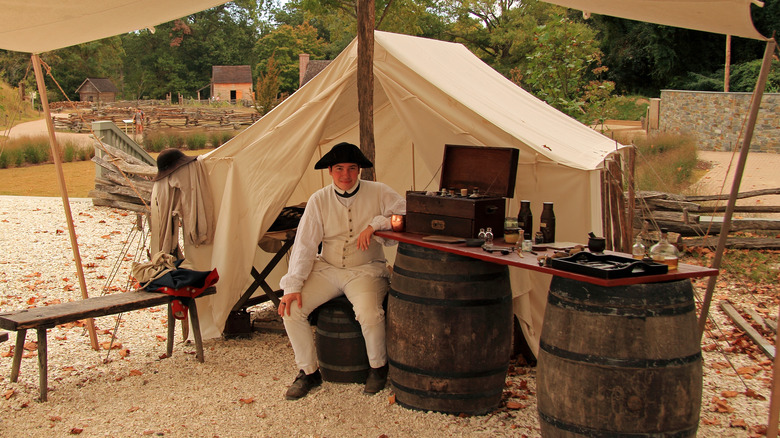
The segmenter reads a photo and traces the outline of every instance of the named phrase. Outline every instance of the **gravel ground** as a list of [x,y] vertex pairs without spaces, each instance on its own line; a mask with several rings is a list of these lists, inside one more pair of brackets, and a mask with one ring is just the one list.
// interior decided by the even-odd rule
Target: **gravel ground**
[[[208,437],[261,436],[362,436],[383,437],[484,436],[540,436],[535,393],[535,368],[512,364],[507,380],[504,400],[499,409],[486,416],[456,416],[411,410],[394,403],[390,386],[375,396],[365,396],[359,385],[326,383],[301,401],[289,402],[282,396],[296,373],[291,347],[284,333],[257,330],[249,339],[205,340],[205,364],[195,361],[194,345],[177,340],[172,358],[161,358],[165,351],[166,320],[164,308],[160,307],[95,319],[102,351],[92,350],[82,324],[61,325],[49,330],[49,402],[36,402],[38,375],[33,331],[28,334],[19,382],[9,382],[14,334],[0,348],[0,437],[100,436],[189,436]],[[54,198],[0,197],[0,311],[65,302],[81,297],[60,199]],[[772,363],[732,328],[715,305],[712,316],[717,325],[704,340],[704,386],[699,437],[731,437],[760,436],[767,421]],[[120,293],[126,286],[131,263],[120,256],[136,220],[134,215],[103,207],[94,207],[89,200],[71,200],[90,296],[100,295],[119,258],[116,278],[109,292]],[[747,302],[754,293],[726,279],[716,289],[716,300],[730,298]],[[762,307],[773,318],[777,308],[773,298]],[[270,308],[259,306],[253,309],[256,315],[270,314]],[[113,349],[107,351],[112,335],[116,336]],[[704,282],[696,290],[704,291]]]

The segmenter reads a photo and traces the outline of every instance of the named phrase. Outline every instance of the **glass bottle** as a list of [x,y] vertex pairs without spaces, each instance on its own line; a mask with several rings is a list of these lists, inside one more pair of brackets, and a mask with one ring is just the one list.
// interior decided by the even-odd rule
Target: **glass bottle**
[[482,240],[484,241],[486,236],[485,235],[486,233],[484,228],[480,228],[479,232],[477,237]]
[[521,202],[520,209],[518,215],[518,227],[524,230],[523,240],[532,240],[533,218],[529,200],[522,200]]
[[636,237],[635,242],[632,248],[632,255],[634,259],[643,260],[646,254],[646,248],[642,240],[642,234],[638,233]]
[[664,228],[665,229],[661,229],[661,237],[658,243],[657,243],[650,248],[650,255],[653,261],[666,264],[669,266],[669,270],[677,269],[679,257],[679,253],[676,247],[668,241],[668,230]]
[[542,212],[540,216],[540,230],[543,236],[544,243],[550,243],[555,242],[555,217],[553,209],[553,202],[544,202]]
[[493,245],[493,240],[494,236],[491,227],[487,227],[487,229],[485,233],[485,246],[490,247],[494,246]]

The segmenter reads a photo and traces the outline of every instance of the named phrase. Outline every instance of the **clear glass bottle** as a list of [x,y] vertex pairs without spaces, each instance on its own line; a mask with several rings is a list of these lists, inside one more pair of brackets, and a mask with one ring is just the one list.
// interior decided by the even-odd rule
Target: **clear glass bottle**
[[485,235],[486,233],[484,228],[480,228],[477,238],[481,239],[484,241],[486,236]]
[[524,235],[521,240],[531,240],[533,237],[533,215],[530,206],[530,200],[522,200],[521,202],[520,209],[518,215],[518,227],[524,230]]
[[634,259],[643,260],[646,255],[646,248],[643,242],[642,237],[642,233],[638,233],[636,237],[635,242],[632,248],[632,255]]
[[490,247],[494,246],[493,245],[493,240],[494,236],[491,227],[487,227],[487,229],[485,233],[485,246]]
[[540,216],[540,230],[543,236],[543,243],[551,243],[555,242],[555,217],[553,209],[553,202],[544,202],[542,212]]
[[658,243],[657,243],[650,248],[650,255],[653,261],[666,264],[669,266],[669,270],[677,269],[679,258],[679,253],[676,247],[668,241],[668,230],[664,228],[665,229],[661,229],[661,237]]

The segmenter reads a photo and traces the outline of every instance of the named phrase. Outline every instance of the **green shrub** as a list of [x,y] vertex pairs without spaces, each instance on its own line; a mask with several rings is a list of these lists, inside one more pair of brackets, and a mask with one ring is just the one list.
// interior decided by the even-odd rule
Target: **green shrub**
[[9,158],[9,153],[7,152],[0,152],[0,168],[4,169],[8,167],[10,161]]
[[187,144],[189,149],[194,150],[204,149],[208,140],[206,134],[202,132],[195,132],[190,134],[187,140]]
[[94,153],[94,148],[88,147],[86,148],[81,148],[78,150],[77,157],[80,161],[86,161],[90,160],[94,157],[95,151]]
[[185,135],[179,132],[168,132],[168,141],[169,147],[178,148],[180,149],[186,146],[186,139]]
[[76,147],[71,143],[68,143],[64,146],[63,151],[63,162],[73,162],[78,152]]
[[37,142],[33,142],[25,145],[22,150],[23,161],[32,164],[37,164],[45,162],[50,159],[49,152],[49,145],[44,143]]
[[153,152],[159,152],[163,150],[168,147],[168,138],[160,133],[156,132],[154,133],[150,133],[145,136],[144,142],[144,146],[146,150]]

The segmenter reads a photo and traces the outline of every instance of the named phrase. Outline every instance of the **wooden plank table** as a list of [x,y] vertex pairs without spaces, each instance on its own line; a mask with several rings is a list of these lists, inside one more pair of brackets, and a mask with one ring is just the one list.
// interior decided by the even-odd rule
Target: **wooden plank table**
[[[380,237],[460,255],[498,264],[513,266],[592,284],[609,287],[648,283],[663,282],[718,275],[718,269],[680,263],[677,270],[673,270],[661,275],[647,275],[615,279],[604,279],[539,265],[537,257],[541,255],[552,255],[553,250],[541,251],[534,251],[537,255],[526,252],[519,254],[515,251],[505,256],[498,252],[488,252],[479,247],[469,247],[462,243],[442,243],[424,240],[425,235],[405,232],[379,231],[374,234]],[[509,247],[500,239],[496,239],[496,247]],[[606,251],[605,254],[610,254],[631,257],[631,255],[616,252]]]
[[[15,383],[18,378],[27,330],[36,328],[38,345],[39,385],[40,401],[46,401],[48,389],[47,366],[47,329],[57,325],[83,319],[105,316],[167,304],[168,308],[168,324],[167,357],[172,355],[175,324],[171,307],[172,300],[179,299],[188,307],[196,346],[196,357],[199,362],[204,362],[204,356],[195,298],[179,297],[158,292],[136,291],[105,295],[53,305],[11,311],[0,313],[0,328],[17,332],[10,380]],[[206,289],[201,296],[210,295],[217,291],[213,286]]]

